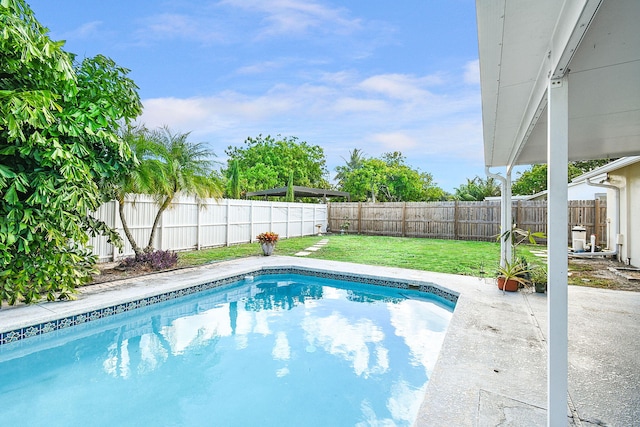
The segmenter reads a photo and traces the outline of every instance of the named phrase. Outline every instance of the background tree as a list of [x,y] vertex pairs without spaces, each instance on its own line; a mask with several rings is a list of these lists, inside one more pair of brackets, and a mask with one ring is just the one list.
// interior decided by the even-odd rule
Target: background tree
[[[547,164],[536,164],[519,174],[518,178],[512,183],[512,193],[515,195],[532,195],[547,189]],[[568,168],[568,178],[569,182],[574,178],[596,168],[604,165],[615,159],[599,159],[601,160],[578,161],[569,163]]]
[[234,158],[229,164],[229,168],[227,172],[227,196],[232,199],[240,199],[242,194],[241,187],[240,168],[238,160]]
[[285,197],[285,201],[288,202],[294,202],[295,200],[295,195],[293,186],[293,180],[294,176],[292,171],[289,177],[289,180],[287,185],[287,189]]
[[488,197],[501,196],[501,185],[492,177],[484,178],[477,176],[472,179],[467,179],[466,183],[459,186],[454,192],[453,199],[464,201],[481,201]]
[[107,232],[107,226],[89,215],[104,201],[98,183],[114,179],[127,165],[131,157],[130,149],[117,135],[120,125],[134,119],[142,110],[135,83],[127,77],[128,71],[101,55],[74,64],[73,56],[62,49],[64,43],[52,41],[24,0],[0,1],[0,296],[12,304],[19,300],[30,302],[38,300],[44,293],[48,299],[71,297],[75,287],[89,280],[96,260],[84,247],[88,240],[88,234]]
[[237,161],[243,176],[243,183],[247,183],[244,189],[248,192],[286,186],[290,175],[293,171],[294,185],[322,188],[331,187],[325,178],[327,174],[325,154],[321,147],[298,141],[297,137],[281,137],[273,138],[269,136],[264,137],[260,135],[255,138],[248,138],[241,147],[235,147],[229,146],[225,152],[229,156],[227,168],[223,171],[227,176],[233,162]]
[[432,175],[413,169],[407,165],[404,157],[400,152],[384,153],[379,159],[374,158],[364,159],[359,167],[352,170],[343,169],[343,177],[338,189],[351,193],[351,200],[360,201],[370,200],[375,201],[417,201],[442,200],[446,193],[434,183]]

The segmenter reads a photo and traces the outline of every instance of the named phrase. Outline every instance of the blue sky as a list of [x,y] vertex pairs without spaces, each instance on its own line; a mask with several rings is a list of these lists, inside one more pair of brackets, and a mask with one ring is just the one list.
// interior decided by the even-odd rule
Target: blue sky
[[432,174],[436,183],[449,192],[476,175],[484,176],[475,4],[474,0],[362,0],[340,1],[316,0],[177,0],[167,1],[27,0],[41,23],[50,29],[52,39],[68,41],[64,48],[82,58],[103,54],[130,70],[145,106],[141,121],[151,128],[166,124],[175,131],[192,132],[192,141],[208,141],[221,162],[226,160],[224,150],[228,145],[241,146],[247,137],[262,134],[293,136],[324,148],[331,177],[353,148],[359,148],[367,155],[375,158],[388,151],[402,151],[410,166]]

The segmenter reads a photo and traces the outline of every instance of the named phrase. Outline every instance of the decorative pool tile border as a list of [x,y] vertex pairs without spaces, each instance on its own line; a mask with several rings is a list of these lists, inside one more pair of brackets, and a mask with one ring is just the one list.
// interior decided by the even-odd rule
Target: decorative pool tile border
[[435,295],[454,304],[458,301],[458,294],[431,283],[386,278],[346,273],[337,273],[297,267],[264,267],[252,272],[239,274],[205,283],[144,298],[58,319],[5,332],[0,333],[0,346],[24,339],[67,328],[136,309],[211,289],[240,281],[249,276],[254,276],[284,274],[294,274],[366,284],[370,284],[403,289],[412,289]]

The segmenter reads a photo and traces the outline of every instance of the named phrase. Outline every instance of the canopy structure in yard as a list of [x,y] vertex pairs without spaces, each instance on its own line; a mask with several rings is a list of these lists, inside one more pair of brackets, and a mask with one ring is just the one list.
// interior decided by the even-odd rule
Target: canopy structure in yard
[[[324,189],[314,188],[299,186],[293,186],[294,197],[303,197],[322,198],[326,202],[326,197],[343,197],[350,201],[350,193],[346,192]],[[265,198],[270,197],[285,197],[287,192],[287,187],[281,187],[272,189],[252,192],[248,192],[245,196],[250,197],[264,196]]]

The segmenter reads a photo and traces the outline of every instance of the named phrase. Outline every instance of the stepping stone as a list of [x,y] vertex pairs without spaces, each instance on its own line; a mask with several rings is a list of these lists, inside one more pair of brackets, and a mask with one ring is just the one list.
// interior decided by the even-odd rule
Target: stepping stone
[[548,257],[548,251],[546,250],[531,250],[530,252],[536,256],[539,257],[544,258]]
[[306,251],[310,251],[314,252],[319,250],[320,248],[321,250],[321,247],[311,246],[313,247],[309,247],[304,250]]
[[304,251],[300,251],[302,252],[295,253],[295,256],[306,256],[311,254],[311,252]]

